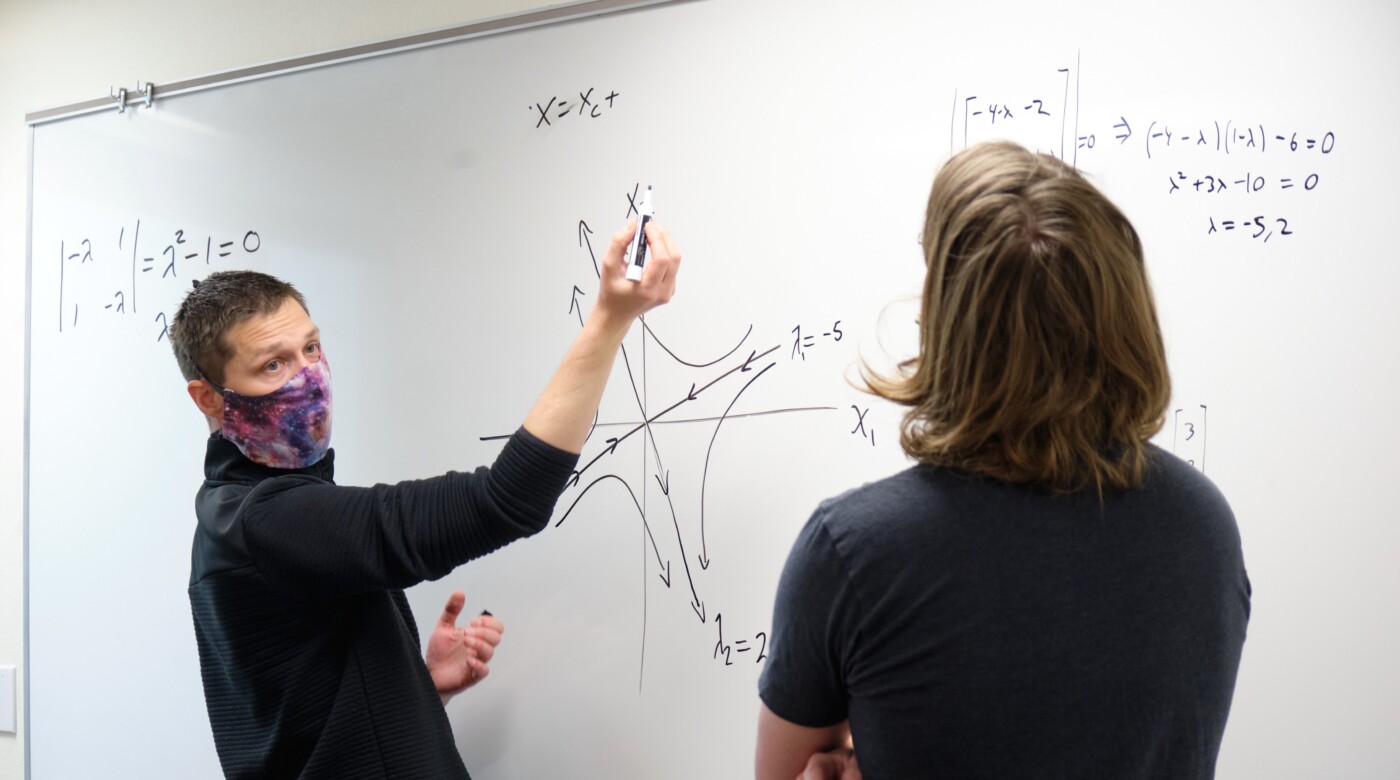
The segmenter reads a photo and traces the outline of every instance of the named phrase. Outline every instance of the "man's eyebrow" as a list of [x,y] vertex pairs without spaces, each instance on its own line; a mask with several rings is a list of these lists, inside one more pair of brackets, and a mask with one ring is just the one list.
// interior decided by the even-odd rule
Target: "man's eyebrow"
[[[289,350],[289,342],[278,341],[270,343],[264,348],[251,353],[250,362],[259,363],[282,352]],[[319,340],[320,334],[319,327],[313,327],[303,339],[307,343]],[[290,348],[290,351],[296,351],[300,348]]]
[[273,342],[262,348],[251,353],[250,358],[252,362],[259,363],[284,351],[286,346],[284,342]]

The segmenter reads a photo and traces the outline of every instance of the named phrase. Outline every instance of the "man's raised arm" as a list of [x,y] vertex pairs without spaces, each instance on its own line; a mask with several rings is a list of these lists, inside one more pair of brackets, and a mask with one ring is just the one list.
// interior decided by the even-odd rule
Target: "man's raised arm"
[[560,366],[524,422],[524,428],[543,442],[572,453],[580,452],[590,429],[618,350],[633,320],[647,311],[670,300],[675,290],[675,282],[681,259],[669,233],[653,220],[647,224],[648,257],[641,282],[630,282],[625,277],[623,251],[635,231],[633,222],[613,234],[602,265],[598,295],[581,333],[573,343]]

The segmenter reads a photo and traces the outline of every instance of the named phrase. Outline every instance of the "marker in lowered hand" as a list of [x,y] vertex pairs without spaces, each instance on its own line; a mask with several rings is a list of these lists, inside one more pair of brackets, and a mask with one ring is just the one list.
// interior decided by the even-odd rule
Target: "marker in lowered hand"
[[654,211],[652,200],[652,186],[648,185],[637,208],[638,214],[638,219],[634,235],[628,251],[628,264],[625,278],[636,283],[641,280],[646,259],[647,249],[647,241],[645,235],[645,227],[653,217]]

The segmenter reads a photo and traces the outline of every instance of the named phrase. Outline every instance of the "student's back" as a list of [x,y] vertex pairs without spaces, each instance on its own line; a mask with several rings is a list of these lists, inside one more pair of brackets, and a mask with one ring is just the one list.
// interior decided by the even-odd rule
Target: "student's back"
[[[1233,514],[1208,479],[1168,453],[1150,447],[1150,463],[1142,486],[1123,493],[1054,495],[961,471],[924,464],[824,503],[800,535],[780,586],[773,646],[761,694],[769,707],[790,721],[819,725],[848,719],[865,778],[1211,778],[1228,712],[1249,614],[1249,589]],[[805,687],[782,687],[791,679],[808,680]]]

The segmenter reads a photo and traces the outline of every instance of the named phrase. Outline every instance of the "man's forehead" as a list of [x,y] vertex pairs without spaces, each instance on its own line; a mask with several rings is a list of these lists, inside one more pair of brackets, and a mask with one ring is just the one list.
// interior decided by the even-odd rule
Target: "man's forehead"
[[293,299],[288,298],[275,312],[254,315],[234,326],[229,332],[230,344],[238,354],[252,354],[273,349],[286,344],[299,342],[317,335],[318,329],[303,308]]

